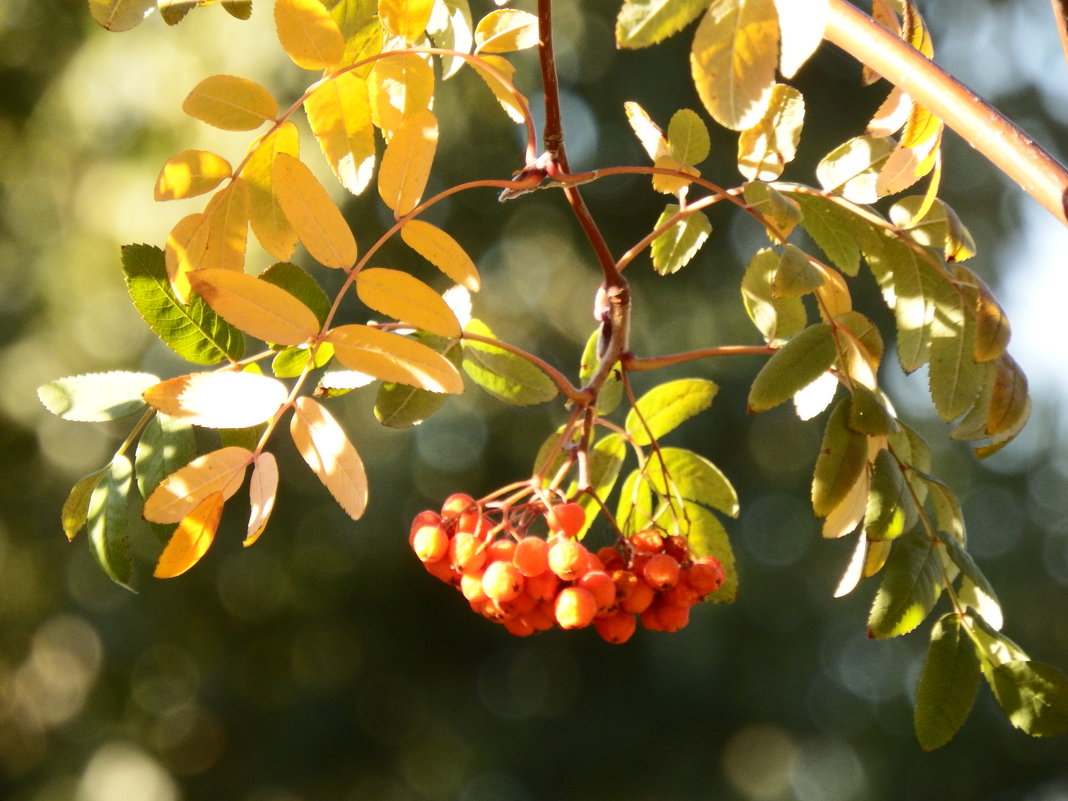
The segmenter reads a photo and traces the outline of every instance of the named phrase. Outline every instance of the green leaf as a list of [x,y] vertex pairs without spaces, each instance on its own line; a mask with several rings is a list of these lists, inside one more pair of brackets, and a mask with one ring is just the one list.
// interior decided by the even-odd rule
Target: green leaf
[[[620,435],[612,433],[602,438],[593,444],[588,455],[588,469],[590,488],[603,504],[607,499],[615,485],[626,454],[626,447],[624,439]],[[584,493],[578,499],[586,512],[585,523],[576,536],[580,539],[586,534],[600,512],[601,504],[588,494]],[[574,496],[578,490],[577,481],[572,486],[568,494]]]
[[669,499],[677,496],[715,509],[732,517],[737,517],[739,510],[737,493],[730,482],[714,463],[694,452],[683,448],[665,447],[650,455],[646,465],[646,474],[651,488],[661,496]]
[[889,219],[915,241],[922,245],[941,250],[946,261],[963,261],[975,254],[976,245],[969,231],[964,227],[956,213],[941,199],[935,198],[930,208],[917,220],[915,214],[923,208],[927,200],[925,196],[918,195],[904,198],[896,203],[889,211]]
[[830,261],[844,274],[854,277],[859,273],[861,250],[863,245],[881,234],[881,229],[869,220],[860,216],[848,206],[829,198],[803,191],[784,192],[785,196],[798,204],[803,215],[802,226]]
[[708,157],[710,150],[710,136],[706,125],[697,113],[690,109],[684,108],[675,112],[669,123],[667,138],[671,156],[681,164],[689,166],[696,165]]
[[197,446],[193,426],[185,422],[158,412],[146,425],[137,444],[134,464],[138,488],[142,498],[147,498],[163,479],[188,463],[197,455]]
[[881,361],[884,351],[884,343],[879,329],[869,318],[857,311],[852,310],[839,315],[835,318],[835,323],[849,332],[863,347],[872,358],[873,362],[877,363]]
[[79,479],[71,489],[61,509],[61,523],[68,540],[72,540],[86,524],[91,496],[93,492],[110,469],[110,464]]
[[897,422],[886,406],[881,393],[877,393],[857,382],[853,387],[853,395],[848,424],[853,431],[870,436],[888,435],[897,431],[899,427]]
[[297,265],[287,262],[279,262],[270,266],[260,273],[259,278],[287,291],[299,300],[313,312],[321,325],[325,324],[331,305],[329,297],[313,277]]
[[963,545],[953,536],[941,534],[940,538],[946,548],[947,554],[952,562],[963,574],[958,595],[960,602],[972,609],[995,630],[1001,628],[1003,621],[1002,611],[993,587]]
[[[725,576],[724,584],[714,593],[708,596],[706,600],[716,603],[731,603],[737,598],[739,579],[734,555],[726,530],[715,514],[699,504],[684,502],[682,514],[678,519],[680,533],[688,539],[691,550],[696,556],[713,556],[721,563]],[[661,525],[666,521],[660,519]]]
[[876,188],[880,171],[894,149],[895,142],[887,137],[860,136],[845,142],[823,158],[817,167],[816,174],[822,188],[827,192],[839,194],[852,202],[864,204],[875,202],[880,196]]
[[776,296],[773,290],[773,281],[779,267],[780,256],[772,249],[761,249],[753,257],[748,265],[741,284],[742,297],[748,315],[769,344],[782,344],[803,330],[807,322],[807,314],[801,298],[781,298]]
[[146,245],[127,245],[122,248],[122,263],[127,289],[136,308],[153,332],[179,356],[195,364],[208,365],[227,360],[237,361],[243,355],[244,337],[240,331],[223,320],[198,296],[193,295],[188,305],[182,304],[174,294],[167,278],[163,252],[158,248]]
[[329,363],[333,357],[333,346],[327,342],[323,342],[315,352],[314,359],[312,357],[312,349],[305,345],[301,345],[284,348],[277,353],[271,363],[271,370],[276,378],[294,378],[300,376],[308,366],[310,361],[312,369],[318,369]]
[[939,620],[933,628],[930,646],[925,659],[917,690],[914,714],[914,727],[920,746],[928,751],[938,748],[951,740],[966,719],[974,703],[980,680],[980,670],[973,643],[962,628],[960,618],[954,613],[949,613]]
[[[613,369],[606,381],[602,384],[597,398],[596,409],[600,415],[607,415],[612,413],[620,404],[623,394],[623,386],[618,367]],[[587,385],[600,367],[600,360],[597,354],[597,350],[601,340],[601,329],[597,328],[589,337],[585,346],[580,364],[579,378],[583,386]]]
[[1054,736],[1068,731],[1068,679],[1054,667],[1043,663],[1031,661],[1010,661],[993,668],[991,685],[998,702],[1014,726],[1032,736]]
[[802,221],[803,217],[797,201],[787,197],[782,193],[768,184],[760,181],[750,181],[745,184],[743,191],[743,196],[747,204],[778,228],[783,238],[789,236],[795,226]]
[[636,469],[630,473],[624,482],[620,490],[616,512],[616,523],[624,533],[632,533],[646,527],[652,514],[653,504],[652,491],[647,478],[642,470]]
[[813,265],[808,255],[792,244],[786,244],[780,257],[779,264],[772,281],[772,291],[776,297],[801,297],[814,291],[823,285],[825,281],[823,274]]
[[[389,382],[383,382],[379,387],[376,397],[374,411],[376,417],[383,425],[393,428],[405,428],[417,425],[437,411],[447,400],[447,395],[433,392],[408,385]],[[458,340],[450,340],[423,332],[416,332],[413,337],[446,356],[456,367],[460,368],[463,358],[463,353]]]
[[[661,275],[674,274],[688,264],[708,239],[712,229],[707,217],[702,211],[696,211],[687,215],[655,238],[651,245],[651,257],[654,268]],[[653,228],[659,228],[678,212],[680,207],[674,204],[667,204]]]
[[66,420],[88,422],[100,422],[118,419],[142,410],[146,405],[141,395],[146,389],[160,381],[159,377],[149,373],[114,371],[66,377],[41,385],[37,390],[38,399],[52,413]]
[[[463,339],[463,369],[480,388],[504,402],[519,406],[539,404],[552,399],[558,394],[557,386],[548,375],[528,361],[508,351],[490,344]],[[492,331],[483,323],[473,319],[466,327],[466,332],[493,338]]]
[[941,418],[947,422],[956,419],[972,406],[990,374],[990,363],[977,363],[974,357],[976,328],[974,316],[966,312],[962,296],[946,283],[947,289],[931,324],[929,387],[936,410]]
[[811,493],[814,512],[817,516],[825,517],[841,504],[859,479],[866,468],[868,455],[868,441],[866,436],[857,433],[848,426],[852,404],[851,398],[845,398],[837,404],[829,415],[815,467]]
[[258,446],[263,434],[266,430],[267,422],[256,425],[242,428],[230,428],[218,429],[221,446],[242,448],[249,451],[254,451]]
[[129,589],[132,577],[132,564],[129,556],[127,537],[128,524],[127,511],[127,499],[131,485],[132,467],[129,459],[124,454],[116,454],[103,477],[91,494],[88,509],[88,532],[93,553],[106,575],[119,585]]
[[616,25],[616,39],[618,47],[634,49],[654,45],[677,32],[697,18],[708,6],[707,0],[630,0],[624,4],[619,13]]
[[643,395],[627,415],[625,428],[635,444],[641,446],[648,445],[676,428],[684,422],[710,406],[719,388],[714,382],[703,379],[680,379],[658,385]]
[[768,105],[761,119],[740,134],[737,145],[739,170],[747,179],[767,181],[777,179],[782,173],[786,165],[795,158],[805,114],[805,105],[801,93],[793,87],[776,83],[773,87]]
[[791,398],[795,393],[815,380],[833,365],[837,356],[837,350],[832,328],[824,323],[815,323],[797,334],[771,356],[755,377],[749,393],[748,408],[750,412],[760,412],[771,408]]
[[881,450],[874,461],[864,521],[864,530],[869,540],[886,540],[895,539],[912,528],[918,522],[918,513],[899,465],[889,451]]
[[940,554],[932,542],[921,532],[915,531],[898,538],[883,570],[883,579],[873,603],[868,622],[869,637],[886,638],[902,635],[916,628],[934,607],[942,592]]

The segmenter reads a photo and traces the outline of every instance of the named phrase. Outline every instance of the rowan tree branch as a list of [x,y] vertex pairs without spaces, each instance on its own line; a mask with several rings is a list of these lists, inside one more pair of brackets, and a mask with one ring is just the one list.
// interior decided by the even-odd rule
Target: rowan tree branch
[[[990,105],[910,45],[844,0],[830,0],[830,12],[824,37],[906,92],[916,101],[954,130],[1065,225],[1068,226],[1068,170],[1019,128]],[[1061,12],[1058,19],[1062,20],[1066,0],[1053,0],[1055,9]]]

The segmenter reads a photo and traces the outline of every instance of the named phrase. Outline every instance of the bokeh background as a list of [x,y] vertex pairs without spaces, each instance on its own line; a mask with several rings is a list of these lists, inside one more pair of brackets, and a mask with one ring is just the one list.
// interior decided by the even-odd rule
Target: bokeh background
[[[344,517],[284,441],[282,498],[268,532],[252,550],[240,548],[244,512],[232,508],[210,553],[190,574],[165,582],[149,578],[160,544],[134,520],[138,595],[111,585],[98,570],[83,539],[67,544],[57,514],[71,483],[107,461],[128,427],[66,423],[42,410],[35,387],[63,375],[113,369],[182,370],[137,318],[125,295],[117,260],[123,242],[162,243],[172,222],[196,207],[151,202],[159,165],[177,150],[200,146],[239,158],[248,136],[213,132],[180,114],[183,95],[209,73],[229,72],[267,83],[281,98],[296,97],[308,76],[288,64],[270,31],[270,2],[259,0],[248,24],[206,7],[172,30],[155,18],[120,36],[93,27],[83,0],[3,0],[0,7],[0,797],[12,801],[362,801],[737,800],[773,801],[1068,800],[1068,739],[1032,740],[1007,724],[985,687],[959,737],[936,753],[921,753],[911,732],[911,699],[929,629],[885,643],[866,640],[864,626],[873,583],[842,600],[830,598],[850,546],[821,540],[805,499],[821,425],[798,423],[787,407],[747,419],[743,395],[760,361],[743,358],[687,367],[723,386],[713,408],[674,436],[721,464],[739,489],[744,512],[729,526],[740,565],[742,593],[734,606],[701,608],[686,631],[671,635],[641,632],[625,647],[605,645],[589,630],[519,640],[472,615],[458,595],[426,576],[406,547],[408,521],[455,490],[479,494],[528,474],[535,449],[562,417],[561,407],[506,409],[473,390],[413,432],[385,431],[374,422],[366,391],[334,403],[370,468],[373,504],[358,525]],[[902,412],[929,437],[942,476],[963,498],[973,553],[1001,594],[1010,633],[1036,658],[1068,669],[1068,354],[1062,325],[1068,288],[1068,233],[952,134],[947,135],[944,197],[969,225],[980,247],[974,266],[1005,300],[1016,327],[1014,353],[1029,372],[1037,403],[1021,440],[983,465],[947,439],[925,396],[923,376],[887,379]],[[475,255],[487,286],[475,309],[496,331],[574,372],[591,320],[596,268],[560,197],[547,192],[499,205],[489,193],[466,193],[433,211]],[[678,107],[700,108],[685,69],[689,32],[654,50],[620,54],[611,44],[615,3],[558,3],[558,44],[570,157],[576,169],[645,161],[627,126],[621,103],[635,98],[664,123]],[[1068,71],[1045,0],[946,0],[924,3],[940,60],[1062,158],[1068,154]],[[763,234],[743,215],[717,210],[712,241],[685,272],[660,280],[643,260],[632,267],[637,299],[634,346],[645,355],[707,344],[756,341],[738,302],[738,275]],[[435,187],[521,167],[517,136],[478,81],[466,74],[444,85],[437,102],[443,133]],[[797,78],[810,108],[800,158],[785,176],[807,182],[820,155],[861,129],[886,87],[859,88],[856,64],[826,45]],[[621,178],[590,185],[587,200],[617,253],[649,229],[663,204],[643,180]],[[736,184],[732,137],[717,131],[705,175]],[[362,198],[345,206],[361,243],[382,229],[381,211]],[[888,320],[867,276],[854,283],[859,302],[882,322]],[[419,269],[400,248],[383,250],[381,264]],[[536,97],[534,77],[519,84]]]

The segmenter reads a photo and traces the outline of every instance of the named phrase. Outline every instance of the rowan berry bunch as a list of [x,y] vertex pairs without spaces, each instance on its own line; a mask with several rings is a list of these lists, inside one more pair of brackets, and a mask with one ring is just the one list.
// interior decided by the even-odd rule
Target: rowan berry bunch
[[[714,556],[694,557],[685,538],[648,528],[592,552],[575,537],[585,527],[586,513],[582,505],[572,501],[546,503],[542,498],[519,504],[482,503],[463,493],[448,497],[439,512],[429,510],[418,513],[411,526],[410,545],[429,573],[460,590],[475,612],[501,625],[518,637],[553,628],[576,629],[591,626],[609,643],[625,643],[635,632],[639,619],[646,630],[677,631],[688,624],[691,607],[718,589],[724,582],[724,568]],[[540,518],[547,524],[547,536],[541,536],[534,525]]]

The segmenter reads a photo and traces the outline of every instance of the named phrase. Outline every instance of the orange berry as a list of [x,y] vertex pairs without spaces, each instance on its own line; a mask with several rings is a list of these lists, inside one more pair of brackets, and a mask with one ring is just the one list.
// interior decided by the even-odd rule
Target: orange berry
[[415,533],[421,528],[426,525],[441,525],[443,521],[440,515],[433,511],[427,510],[417,514],[412,523],[410,529],[409,544],[413,545]]
[[575,502],[569,502],[550,507],[544,515],[551,531],[556,534],[568,537],[575,537],[585,524],[586,514],[584,507],[580,504]]
[[641,614],[641,622],[645,629],[668,632],[675,632],[685,627],[689,623],[690,607],[664,603],[661,598]]
[[593,620],[597,610],[597,603],[592,593],[588,590],[578,587],[564,587],[557,596],[554,606],[554,614],[557,622],[563,629],[572,629],[586,627]]
[[642,579],[635,577],[634,582],[628,582],[626,594],[619,598],[619,609],[634,614],[640,614],[648,608],[655,598],[655,591]]
[[577,541],[570,539],[557,539],[549,546],[548,557],[548,565],[550,570],[560,578],[566,580],[572,580],[578,577],[583,571],[586,565],[586,558],[587,550]]
[[621,611],[608,616],[595,618],[593,623],[599,635],[607,642],[615,644],[621,644],[629,640],[636,630],[637,620],[634,614]]
[[481,511],[478,507],[474,507],[459,514],[456,520],[455,528],[457,532],[467,532],[479,537],[483,537],[493,525],[484,517]]
[[615,612],[617,608],[616,589],[615,583],[610,575],[602,570],[595,570],[587,572],[577,580],[575,586],[586,589],[594,596],[597,606],[597,615],[604,615]]
[[700,597],[704,597],[718,590],[722,585],[725,577],[722,565],[715,557],[705,556],[694,561],[685,572],[686,581]]
[[631,545],[637,553],[649,555],[658,553],[662,551],[664,547],[664,540],[660,533],[652,528],[634,533],[629,539]]
[[597,551],[596,555],[601,561],[606,571],[610,572],[615,570],[624,568],[625,564],[622,554],[615,548],[611,546],[604,546]]
[[524,577],[510,562],[496,561],[489,564],[482,576],[482,588],[486,595],[498,604],[510,601],[522,593],[524,586]]
[[676,534],[666,538],[664,544],[664,552],[676,559],[679,563],[684,563],[690,560],[692,555],[690,550],[688,541],[685,537]]
[[452,516],[456,516],[465,511],[474,504],[474,500],[471,496],[464,493],[456,493],[449,496],[443,503],[441,513],[443,517]]
[[464,532],[458,532],[450,541],[448,554],[450,563],[457,572],[471,572],[480,570],[486,561],[486,554],[481,542],[474,535]]
[[423,563],[428,573],[445,583],[450,584],[454,584],[458,583],[460,576],[452,567],[450,563],[447,559],[442,559],[435,562],[427,562]]
[[534,576],[526,577],[525,586],[525,593],[537,602],[548,602],[555,598],[561,581],[552,571],[547,570]]
[[536,630],[530,621],[525,616],[520,616],[504,621],[503,624],[507,631],[513,635],[521,637],[530,636],[534,634]]
[[522,574],[527,577],[536,576],[548,571],[548,558],[549,544],[543,539],[536,536],[525,536],[517,543],[512,558],[513,563]]
[[665,590],[661,593],[661,597],[664,602],[668,604],[688,607],[700,602],[701,598],[695,590],[684,580],[680,579],[676,585]]
[[680,566],[676,560],[667,554],[660,553],[651,556],[642,569],[642,575],[646,582],[656,591],[662,591],[677,585],[680,573]]
[[423,562],[436,562],[440,560],[447,554],[449,547],[449,538],[441,524],[435,525],[423,525],[412,534],[411,539],[413,549],[419,559]]
[[556,624],[552,606],[548,603],[538,603],[532,611],[520,615],[527,620],[536,631],[546,631],[552,629]]
[[490,542],[486,549],[488,562],[504,561],[511,562],[516,548],[516,542],[510,538],[502,538]]
[[459,580],[459,588],[461,592],[468,601],[472,603],[480,602],[485,600],[487,596],[483,588],[482,577],[482,573],[478,572],[462,573]]
[[528,614],[538,607],[539,602],[524,592],[522,592],[513,599],[508,601],[497,601],[498,605],[504,610],[520,616]]

